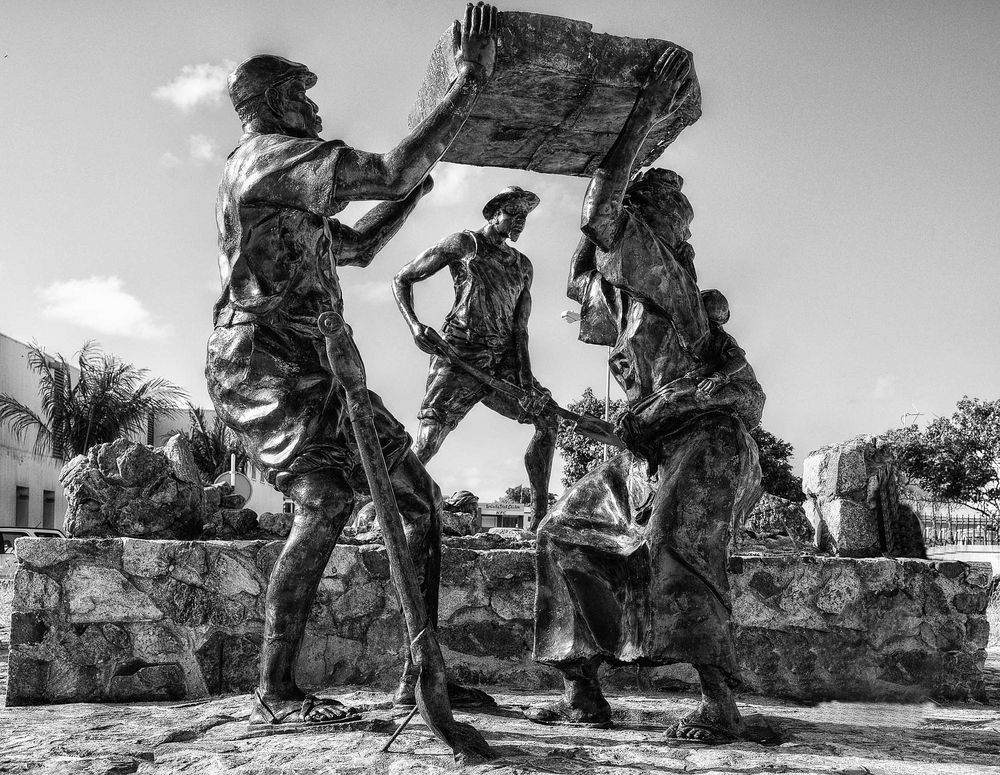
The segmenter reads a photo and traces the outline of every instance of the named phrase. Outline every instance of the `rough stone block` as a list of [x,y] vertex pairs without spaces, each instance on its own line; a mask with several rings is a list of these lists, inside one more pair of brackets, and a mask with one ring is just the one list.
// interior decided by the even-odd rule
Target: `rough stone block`
[[[496,166],[570,175],[590,175],[613,144],[653,63],[670,43],[664,40],[627,38],[592,32],[591,24],[559,17],[519,12],[502,13],[494,75],[481,94],[470,117],[443,160],[482,166]],[[410,127],[415,126],[435,108],[457,75],[449,27],[434,50],[410,117]],[[638,155],[639,166],[651,165],[682,130],[701,117],[701,89],[692,69],[692,81],[676,114],[652,129]]]
[[825,522],[838,555],[850,557],[870,557],[881,553],[880,539],[876,513],[867,504],[841,498],[829,502],[825,510]]
[[20,568],[14,576],[14,610],[23,612],[58,608],[60,601],[60,587],[58,583],[47,575]]
[[201,476],[196,464],[190,442],[186,437],[178,433],[171,436],[162,448],[162,452],[172,464],[175,474],[182,480],[201,487]]
[[170,542],[130,539],[123,539],[122,561],[124,573],[131,576],[149,578],[164,576],[169,572],[173,564],[173,550],[176,546]]
[[18,539],[15,543],[15,550],[17,559],[22,565],[40,569],[48,568],[66,561],[69,555],[69,547],[65,541],[57,541],[45,539]]
[[294,518],[294,514],[281,512],[280,513],[265,512],[257,516],[257,524],[259,531],[269,537],[280,538],[286,538],[290,532]]
[[117,571],[108,568],[84,566],[70,569],[63,585],[68,604],[68,620],[73,623],[158,620],[164,615],[144,593],[140,592],[127,578]]
[[111,679],[109,690],[110,697],[119,702],[181,699],[184,695],[183,672],[178,664],[158,664],[138,667],[133,671],[117,675]]
[[126,439],[119,439],[113,442],[98,445],[67,463],[60,475],[68,503],[65,525],[66,532],[76,538],[126,536],[145,538],[194,538],[201,532],[204,515],[204,493],[200,482],[193,483],[177,476],[172,463],[163,452]]

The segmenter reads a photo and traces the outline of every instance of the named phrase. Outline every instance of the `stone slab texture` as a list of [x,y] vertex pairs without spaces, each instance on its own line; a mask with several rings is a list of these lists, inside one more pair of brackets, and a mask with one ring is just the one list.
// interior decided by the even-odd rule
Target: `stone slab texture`
[[893,556],[925,556],[921,538],[914,544],[910,522],[915,518],[912,512],[899,508],[899,490],[890,451],[873,436],[859,436],[847,441],[827,446],[809,453],[803,463],[803,490],[806,495],[805,512],[815,531],[815,542],[820,550],[844,556],[871,557],[886,554]]
[[[520,12],[502,12],[494,76],[483,91],[463,129],[444,157],[445,161],[484,166],[496,166],[578,176],[590,176],[614,142],[653,64],[670,42],[657,39],[636,39],[593,32],[589,23],[553,16]],[[426,117],[438,104],[457,75],[449,27],[434,50],[409,118],[411,129]],[[701,116],[701,88],[692,70],[692,82],[675,114],[652,129],[637,157],[638,167],[652,164],[684,129]]]
[[[265,587],[281,542],[195,542],[112,539],[77,540],[18,539],[7,705],[88,701],[180,700],[250,690],[256,685]],[[983,699],[989,571],[957,562],[816,557],[733,557],[731,574],[737,642],[746,688],[757,693],[802,699]],[[459,681],[529,689],[561,686],[558,674],[531,661],[535,551],[515,535],[514,548],[474,549],[500,542],[473,537],[452,539],[443,551],[439,638],[452,676]],[[384,689],[394,686],[401,668],[405,629],[391,586],[384,547],[374,544],[338,545],[325,572],[297,666],[300,682],[312,688],[358,683]],[[636,669],[630,666],[608,671],[608,686],[664,689],[694,678],[687,666]]]

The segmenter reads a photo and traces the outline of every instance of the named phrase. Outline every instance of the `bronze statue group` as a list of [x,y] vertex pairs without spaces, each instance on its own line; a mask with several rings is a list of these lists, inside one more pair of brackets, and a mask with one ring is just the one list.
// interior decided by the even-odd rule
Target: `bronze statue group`
[[[272,55],[257,55],[237,66],[228,88],[245,133],[226,163],[216,204],[223,292],[216,306],[205,374],[218,414],[239,436],[272,485],[297,502],[294,525],[269,579],[258,691],[253,694],[252,726],[329,724],[356,717],[351,707],[308,695],[295,684],[294,667],[310,608],[332,549],[352,512],[356,490],[368,491],[367,456],[381,457],[405,539],[409,570],[419,586],[429,636],[437,619],[442,498],[424,465],[476,402],[536,429],[525,457],[537,530],[537,584],[534,658],[561,670],[566,688],[560,700],[526,710],[527,718],[545,724],[611,725],[611,710],[597,677],[600,663],[656,665],[690,662],[700,675],[703,699],[698,709],[667,730],[668,737],[709,743],[736,739],[742,728],[732,691],[738,680],[725,562],[731,528],[760,495],[760,468],[750,430],[759,422],[764,395],[738,344],[721,328],[730,315],[724,295],[698,288],[689,228],[693,213],[678,175],[665,169],[633,170],[637,153],[648,132],[675,111],[689,82],[690,54],[670,46],[655,63],[615,143],[592,177],[583,205],[580,242],[571,259],[569,296],[581,304],[580,340],[610,347],[610,366],[629,403],[617,431],[627,449],[590,472],[548,510],[547,497],[557,426],[550,394],[534,378],[527,349],[533,266],[513,245],[539,199],[512,185],[486,202],[483,227],[450,235],[403,267],[394,279],[395,298],[417,346],[432,356],[415,442],[374,393],[345,383],[343,364],[316,319],[343,310],[337,265],[366,266],[394,234],[433,184],[428,174],[458,134],[493,71],[499,12],[480,2],[453,28],[457,77],[435,110],[390,152],[376,155],[318,137],[322,123],[307,92],[317,78],[306,66]],[[454,281],[455,301],[440,333],[420,322],[414,310],[412,286],[447,267]],[[411,644],[394,701],[401,706],[421,702],[419,673],[426,668]],[[467,707],[491,703],[489,695],[448,682],[448,703]],[[333,217],[353,200],[383,200],[351,228]],[[377,442],[359,449],[358,405]]]

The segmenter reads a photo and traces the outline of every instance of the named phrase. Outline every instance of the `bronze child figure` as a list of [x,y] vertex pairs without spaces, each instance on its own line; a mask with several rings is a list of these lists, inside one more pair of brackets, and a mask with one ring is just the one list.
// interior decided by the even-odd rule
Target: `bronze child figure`
[[[456,137],[493,70],[498,12],[480,2],[452,29],[458,75],[438,107],[394,149],[384,154],[363,153],[338,140],[323,141],[317,107],[305,94],[318,80],[306,66],[274,55],[257,55],[240,64],[229,78],[229,92],[245,134],[227,160],[218,193],[219,261],[223,290],[214,312],[214,331],[209,340],[206,370],[209,392],[220,417],[239,435],[251,457],[273,485],[293,499],[298,506],[290,534],[272,570],[266,597],[259,685],[252,702],[251,724],[328,723],[350,717],[350,710],[336,701],[307,696],[294,679],[294,668],[312,602],[336,540],[351,514],[355,488],[366,486],[346,410],[344,387],[332,376],[317,318],[322,313],[344,311],[335,265],[367,265],[397,230],[431,184],[427,174]],[[372,392],[375,424],[405,526],[409,548],[425,595],[429,622],[436,623],[441,499],[438,488],[409,449],[410,437]],[[352,200],[385,200],[351,228],[332,218]]]
[[620,433],[630,450],[595,469],[565,493],[538,529],[535,658],[563,672],[565,691],[560,701],[528,709],[526,716],[541,723],[611,724],[611,712],[597,676],[600,663],[658,665],[684,661],[696,667],[701,683],[702,705],[668,730],[669,737],[709,742],[728,740],[741,734],[741,719],[731,690],[738,680],[726,562],[731,523],[753,507],[761,491],[757,447],[747,431],[759,422],[764,396],[747,365],[725,389],[701,389],[691,372],[708,366],[713,376],[720,367],[706,306],[697,286],[689,239],[693,212],[676,173],[655,168],[632,178],[635,155],[653,124],[668,117],[681,104],[690,69],[688,52],[669,47],[656,64],[617,139],[593,177],[584,202],[582,228],[584,236],[572,262],[569,295],[581,304],[581,340],[612,347],[610,365],[629,402]]
[[[436,454],[446,437],[478,402],[511,419],[536,427],[525,456],[534,514],[531,527],[535,527],[548,509],[548,487],[555,447],[557,420],[553,415],[541,411],[549,395],[534,378],[530,364],[527,327],[531,306],[532,266],[528,258],[507,243],[518,240],[528,216],[540,202],[535,194],[512,185],[491,198],[482,209],[486,224],[478,230],[453,233],[402,268],[393,281],[396,302],[419,348],[432,354],[424,399],[419,414],[420,424],[413,452],[424,464]],[[419,321],[414,310],[413,285],[448,267],[455,287],[455,301],[443,327],[444,338],[462,360],[493,376],[528,390],[526,398],[520,402],[483,384],[435,349],[434,332]]]

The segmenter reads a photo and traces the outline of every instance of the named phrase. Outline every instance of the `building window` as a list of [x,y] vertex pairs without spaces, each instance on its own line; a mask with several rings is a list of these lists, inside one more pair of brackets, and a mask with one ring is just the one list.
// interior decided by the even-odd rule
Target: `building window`
[[28,487],[16,486],[16,495],[15,526],[20,527],[29,527],[29,512],[30,492]]
[[497,527],[506,528],[522,528],[522,515],[502,514],[496,517]]
[[295,504],[293,500],[289,499],[284,499],[282,506],[282,510],[284,514],[294,514],[295,508]]
[[64,411],[64,401],[67,385],[66,373],[61,363],[55,361],[52,365],[53,386],[52,393],[52,426],[53,430],[52,447],[52,457],[59,459],[64,459],[66,442],[65,431],[65,425],[63,417]]
[[42,527],[51,529],[55,527],[55,492],[46,490],[43,493]]

